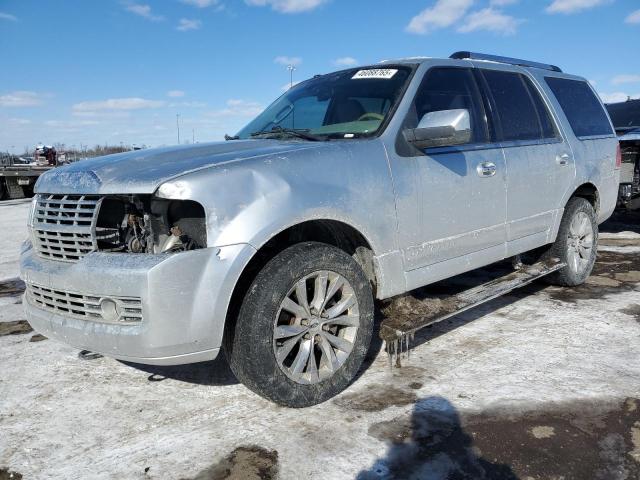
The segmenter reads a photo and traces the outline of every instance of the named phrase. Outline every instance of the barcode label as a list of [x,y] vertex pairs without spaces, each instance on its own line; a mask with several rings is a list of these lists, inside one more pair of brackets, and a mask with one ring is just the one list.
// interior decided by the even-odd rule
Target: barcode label
[[390,79],[399,71],[396,69],[367,69],[358,71],[351,79]]

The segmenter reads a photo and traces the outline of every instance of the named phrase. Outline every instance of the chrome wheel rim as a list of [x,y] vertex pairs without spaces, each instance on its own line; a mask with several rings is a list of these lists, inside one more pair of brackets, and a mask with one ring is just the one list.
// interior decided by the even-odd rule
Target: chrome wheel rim
[[291,379],[300,384],[312,384],[320,382],[330,377],[346,362],[352,351],[360,323],[357,298],[354,290],[346,278],[334,272],[323,270],[308,275],[297,281],[281,302],[274,322],[273,348],[276,360],[280,369]]
[[577,274],[583,273],[588,267],[591,260],[594,243],[594,233],[590,218],[585,212],[578,212],[574,217],[569,227],[569,236],[567,246],[567,256],[569,267]]

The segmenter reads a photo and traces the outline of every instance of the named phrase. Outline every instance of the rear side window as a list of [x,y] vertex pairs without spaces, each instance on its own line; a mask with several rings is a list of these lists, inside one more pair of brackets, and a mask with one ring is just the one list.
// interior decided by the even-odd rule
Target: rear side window
[[613,131],[603,106],[587,83],[582,81],[551,77],[545,77],[546,81],[564,112],[574,133],[578,137],[584,137],[606,135],[612,135]]
[[483,74],[494,103],[498,124],[497,132],[498,140],[503,141],[516,141],[539,140],[549,138],[553,138],[557,136],[554,125],[548,110],[538,92],[529,79],[517,73],[488,70],[484,70]]

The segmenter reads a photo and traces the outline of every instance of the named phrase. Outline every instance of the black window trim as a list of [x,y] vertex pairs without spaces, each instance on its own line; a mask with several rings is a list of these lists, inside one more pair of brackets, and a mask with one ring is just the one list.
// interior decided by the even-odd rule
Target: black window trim
[[[483,96],[485,96],[490,106],[491,122],[494,126],[494,131],[495,135],[493,139],[496,145],[505,149],[518,147],[556,144],[566,142],[558,120],[556,117],[554,109],[550,106],[548,98],[543,93],[534,78],[520,71],[512,70],[492,69],[476,67],[480,85],[483,90]],[[541,98],[545,107],[548,111],[555,130],[556,136],[542,139],[516,140],[512,140],[502,141],[498,140],[498,132],[502,135],[502,129],[500,120],[498,117],[496,104],[485,77],[484,76],[484,71],[496,71],[506,73],[514,74],[528,79],[534,87]],[[529,90],[526,82],[524,82],[525,87]]]

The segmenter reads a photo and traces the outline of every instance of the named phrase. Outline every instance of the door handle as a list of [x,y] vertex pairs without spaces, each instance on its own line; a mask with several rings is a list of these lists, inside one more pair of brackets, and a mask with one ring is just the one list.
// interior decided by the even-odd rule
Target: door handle
[[480,177],[491,177],[495,175],[497,170],[495,164],[491,162],[482,162],[484,163],[480,163],[477,167],[477,172]]
[[570,158],[571,157],[567,154],[562,154],[564,155],[557,156],[556,159],[558,164],[563,166],[568,165]]

